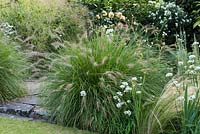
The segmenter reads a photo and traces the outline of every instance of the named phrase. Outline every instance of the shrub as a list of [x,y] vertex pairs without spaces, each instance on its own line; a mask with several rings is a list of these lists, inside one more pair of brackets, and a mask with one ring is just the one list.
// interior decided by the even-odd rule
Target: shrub
[[192,19],[189,17],[187,12],[186,12],[180,7],[173,2],[166,2],[160,3],[161,2],[157,3],[156,2],[155,7],[158,9],[154,11],[150,11],[150,13],[149,17],[151,18],[150,20],[152,21],[151,24],[156,26],[157,27],[161,30],[160,35],[161,37],[165,37],[166,39],[166,43],[169,44],[173,44],[175,41],[175,34],[180,32],[180,29],[184,29],[192,25]]
[[[193,39],[193,35],[194,33],[199,35],[200,31],[199,33],[200,30],[199,27],[197,27],[193,28],[192,26],[194,23],[196,26],[197,22],[196,25],[195,23],[196,21],[199,14],[198,11],[199,7],[198,6],[198,1],[200,0],[174,0],[176,1],[172,0],[164,0],[167,2],[176,2],[176,4],[180,6],[180,7],[184,9],[185,13],[186,11],[187,13],[192,19],[190,26],[184,27],[184,29],[188,35],[187,36],[187,44],[189,48],[190,46],[190,50],[192,49],[190,45],[194,40]],[[199,42],[200,40],[200,38],[196,38],[198,39]]]
[[[111,12],[109,11],[116,12],[121,12],[125,15],[127,20],[129,20],[129,23],[131,23],[134,18],[135,21],[135,19],[139,22],[143,24],[148,24],[149,20],[148,19],[148,14],[149,10],[155,9],[155,8],[152,4],[147,1],[149,0],[114,0],[116,1],[108,0],[99,1],[93,0],[86,0],[85,3],[92,12],[89,13],[94,16],[95,16],[98,14],[102,14],[100,13],[104,10]],[[144,17],[141,17],[142,16]]]
[[57,1],[50,1],[54,3],[47,5],[49,4],[34,0],[32,1],[19,0],[18,3],[13,4],[11,7],[1,9],[0,13],[1,21],[6,22],[14,26],[17,33],[17,37],[14,37],[20,41],[24,44],[28,46],[32,45],[34,47],[33,50],[42,51],[55,51],[59,46],[60,48],[60,43],[64,41],[64,40],[69,41],[78,41],[78,34],[83,34],[85,21],[84,16],[86,16],[86,9],[81,6],[77,4],[71,3],[63,3],[62,7],[55,3]]
[[[116,100],[112,97],[119,95],[119,91],[123,92],[124,91],[120,88],[121,82],[125,81],[129,84],[131,84],[131,77],[135,77],[139,78],[142,77],[141,82],[143,81],[142,90],[142,110],[138,109],[139,114],[146,111],[150,107],[155,103],[152,99],[160,95],[164,86],[167,81],[165,78],[166,65],[161,62],[159,58],[156,58],[157,53],[153,51],[149,47],[145,47],[144,43],[138,41],[136,45],[128,45],[122,40],[120,41],[117,35],[118,40],[114,40],[105,36],[99,36],[89,41],[85,41],[77,45],[69,45],[65,51],[52,62],[51,69],[45,82],[42,92],[44,96],[44,105],[50,112],[53,120],[64,125],[78,127],[84,129],[89,129],[100,133],[117,134],[127,134],[136,132],[140,132],[138,126],[138,120],[134,118],[138,116],[132,110],[134,110],[132,106],[130,107],[133,114],[129,117],[130,112],[128,108],[126,112],[117,108]],[[148,114],[145,116],[137,118],[144,124],[143,119],[148,116]],[[130,93],[127,97],[133,98]]]
[[21,54],[14,49],[14,44],[7,41],[3,38],[2,33],[0,36],[0,77],[0,103],[2,103],[4,102],[15,98],[24,95],[25,91],[23,90],[24,88],[22,85],[23,81],[22,76],[25,63]]

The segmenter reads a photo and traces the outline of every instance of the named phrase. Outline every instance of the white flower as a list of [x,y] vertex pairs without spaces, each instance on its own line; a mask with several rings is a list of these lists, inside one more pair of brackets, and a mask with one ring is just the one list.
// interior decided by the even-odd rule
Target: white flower
[[181,85],[182,84],[178,83],[174,85],[177,87],[177,88],[181,86]]
[[167,72],[166,77],[172,77],[173,75],[173,73],[168,73]]
[[173,81],[173,84],[178,84],[178,81],[174,80],[176,81]]
[[143,83],[139,83],[136,85],[141,86],[143,85]]
[[193,42],[192,46],[199,45],[199,42],[195,41],[196,42]]
[[108,28],[107,25],[102,26],[105,28]]
[[126,82],[122,82],[122,85],[128,86],[128,83]]
[[131,115],[131,111],[129,110],[125,111],[124,110],[124,114],[130,116]]
[[115,100],[119,98],[118,96],[113,96],[113,100],[114,98]]
[[117,95],[122,96],[123,96],[122,92],[117,92]]
[[131,103],[131,100],[127,100],[127,103]]
[[190,55],[189,58],[191,60],[192,60],[197,56],[193,55]]
[[141,94],[143,92],[139,91],[136,91],[136,94]]
[[166,6],[166,8],[171,8],[176,7],[176,4],[173,2],[169,2]]
[[181,84],[177,82],[179,81],[173,81],[173,83],[176,87],[180,87],[181,85]]
[[121,106],[124,105],[124,102],[120,102],[116,104],[117,109],[118,108],[119,108],[123,107]]
[[165,36],[167,36],[167,34],[168,33],[164,32],[162,34],[163,38]]
[[132,77],[132,81],[137,81],[137,77]]
[[152,0],[148,1],[149,4],[156,4],[156,1],[150,1]]
[[171,11],[167,10],[164,12],[165,17],[166,16],[170,16],[171,15]]
[[116,100],[119,102],[121,102],[121,99],[119,98]]
[[106,35],[107,34],[113,33],[114,30],[112,29],[107,29],[106,31]]
[[128,92],[132,90],[132,88],[128,86],[127,86],[124,91],[124,92]]
[[199,71],[200,70],[200,66],[196,66],[195,69],[197,71]]
[[192,96],[189,96],[188,100],[193,100],[197,97],[194,95],[190,95]]
[[188,62],[186,63],[192,64],[196,61],[192,60],[188,60]]
[[176,99],[179,101],[183,101],[185,99],[183,98],[185,97],[181,96]]
[[[183,42],[183,39],[179,38],[176,40],[179,42]],[[178,34],[177,36],[179,36]]]
[[116,106],[117,108],[121,108],[122,104],[121,106],[121,103],[117,103]]
[[194,65],[190,65],[189,67],[190,69],[194,69],[196,67]]
[[188,73],[192,75],[196,74],[196,72],[192,70]]
[[181,66],[185,63],[183,61],[179,61],[178,64],[180,66]]
[[120,85],[120,88],[124,89],[126,86],[124,85]]
[[135,26],[140,25],[138,23],[134,21],[133,23]]
[[155,8],[158,8],[156,9],[160,8],[161,4],[160,6],[160,3],[156,3]]
[[80,93],[80,97],[81,95],[83,97],[87,95],[85,91],[83,89]]

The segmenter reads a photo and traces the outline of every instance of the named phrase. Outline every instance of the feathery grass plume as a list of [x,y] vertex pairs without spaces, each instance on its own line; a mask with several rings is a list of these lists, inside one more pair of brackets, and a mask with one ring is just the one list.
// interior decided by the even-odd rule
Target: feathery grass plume
[[[148,50],[150,52],[150,48],[146,48],[141,45],[128,45],[122,40],[114,40],[110,37],[104,36],[98,36],[88,41],[85,41],[80,44],[74,44],[68,45],[64,51],[57,58],[52,61],[51,69],[45,82],[42,91],[44,98],[44,106],[50,111],[52,119],[58,123],[69,126],[73,126],[94,131],[101,133],[114,134],[129,134],[137,131],[137,125],[132,115],[130,118],[125,117],[124,113],[119,111],[113,99],[114,94],[120,90],[120,83],[123,81],[129,81],[134,76],[141,76],[145,79],[144,88],[144,92],[142,96],[142,105],[145,101],[146,107],[138,112],[143,112],[155,102],[149,102],[148,100],[149,96],[155,96],[160,95],[164,86],[167,81],[165,78],[166,70],[166,65],[156,58],[153,51],[147,56],[140,56]],[[130,115],[130,111],[126,111],[125,113]],[[128,66],[133,63],[133,68]],[[137,50],[140,50],[139,55]],[[142,121],[144,119],[138,118]]]
[[0,34],[0,75],[0,103],[2,103],[8,101],[17,97],[23,96],[25,94],[24,87],[22,86],[23,81],[22,76],[24,69],[24,67],[25,63],[21,54],[14,49],[14,44],[10,42],[3,38],[4,37]]
[[14,39],[21,42],[25,48],[31,48],[28,46],[32,45],[33,50],[42,51],[55,51],[58,49],[63,47],[62,45],[63,41],[67,41],[74,42],[79,41],[79,36],[82,36],[84,33],[85,25],[85,21],[87,17],[87,11],[84,7],[77,3],[73,2],[62,1],[52,0],[47,1],[41,0],[18,0],[18,3],[13,4],[11,7],[0,9],[0,17],[2,22],[7,22],[12,25],[16,29],[17,35]]
[[175,134],[197,134],[200,132],[199,125],[199,88],[199,77],[200,73],[199,60],[199,41],[198,43],[194,37],[194,42],[192,45],[193,52],[187,52],[186,45],[186,36],[184,32],[177,36],[177,54],[176,52],[177,58],[177,68],[178,72],[172,79],[165,87],[163,91],[162,95],[158,101],[159,105],[154,108],[159,107],[161,103],[162,104],[167,103],[161,109],[165,111],[159,113],[159,110],[155,109],[155,116],[157,120],[150,118],[150,124],[148,127],[148,133],[157,133],[157,129],[160,127],[163,133],[168,134],[174,133]]

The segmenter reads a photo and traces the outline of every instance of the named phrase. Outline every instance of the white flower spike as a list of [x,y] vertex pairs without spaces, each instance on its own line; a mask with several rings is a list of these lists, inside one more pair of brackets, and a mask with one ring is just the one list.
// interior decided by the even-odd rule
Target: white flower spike
[[166,77],[172,77],[173,75],[173,73],[168,73],[167,72]]
[[128,92],[132,90],[132,88],[128,86],[127,86],[124,91],[124,92]]
[[131,100],[127,100],[127,103],[131,103]]
[[197,97],[194,95],[190,95],[192,96],[189,96],[188,100],[194,101],[193,100]]
[[137,77],[132,77],[132,81],[137,81]]
[[128,86],[128,83],[126,82],[122,82],[122,85],[127,86]]
[[120,88],[123,89],[127,86],[124,85],[120,85]]
[[143,92],[139,91],[136,91],[136,94],[141,94]]
[[116,99],[114,100],[118,99],[118,96],[113,96],[113,99]]
[[124,114],[130,116],[131,115],[131,111],[129,110],[125,111],[124,110]]
[[117,92],[117,95],[122,96],[123,96],[122,92]]
[[191,60],[192,60],[197,56],[193,55],[190,55],[189,58]]
[[196,66],[195,69],[197,71],[199,71],[200,70],[200,66]]

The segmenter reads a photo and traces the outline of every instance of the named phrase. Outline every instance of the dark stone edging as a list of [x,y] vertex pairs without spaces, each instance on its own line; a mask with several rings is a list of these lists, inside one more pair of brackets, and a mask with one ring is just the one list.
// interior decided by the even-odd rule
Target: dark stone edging
[[40,81],[38,80],[26,80],[25,83],[26,83],[28,88],[28,92],[27,96],[26,96],[22,98],[18,98],[10,102],[4,104],[0,104],[0,115],[1,113],[4,114],[13,115],[13,117],[18,116],[23,118],[23,117],[32,119],[37,120],[45,120],[47,121],[50,117],[47,111],[48,110],[43,109],[40,105],[40,101],[38,89],[40,84]]
[[36,119],[47,120],[49,119],[49,116],[47,111],[42,109],[40,106],[33,105],[20,103],[14,102],[9,102],[11,103],[1,104],[0,105],[0,113],[9,114],[23,117]]

